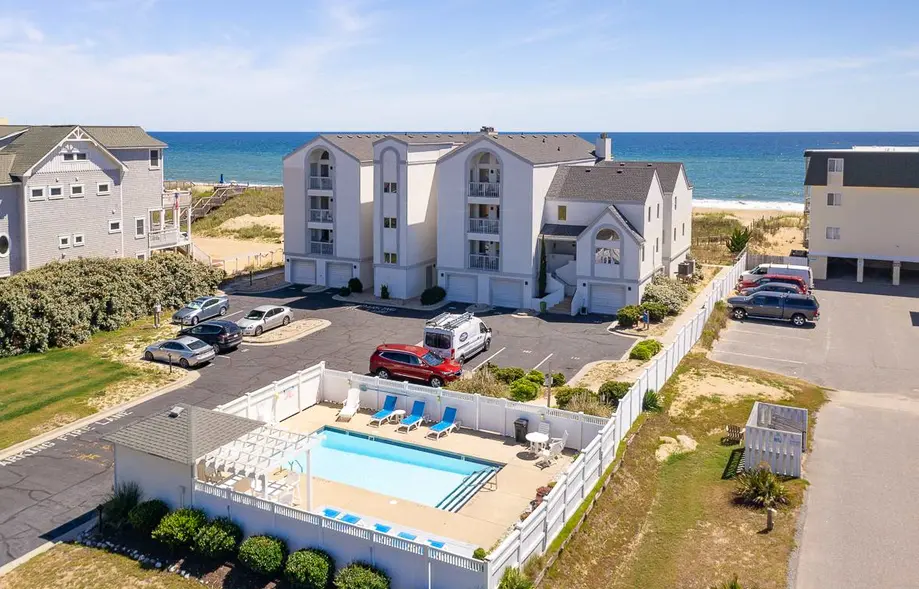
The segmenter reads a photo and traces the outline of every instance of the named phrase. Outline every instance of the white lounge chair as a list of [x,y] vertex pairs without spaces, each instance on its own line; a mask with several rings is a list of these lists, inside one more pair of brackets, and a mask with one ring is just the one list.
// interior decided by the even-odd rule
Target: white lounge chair
[[567,442],[569,435],[567,430],[565,430],[561,438],[550,438],[550,445],[556,442],[560,442],[563,450]]
[[543,465],[547,467],[555,460],[559,457],[564,447],[560,440],[551,443],[547,449],[542,450],[539,454],[540,458],[536,463],[537,466]]
[[337,415],[336,420],[343,420],[348,421],[359,411],[359,404],[360,390],[356,388],[352,388],[348,390],[348,395],[344,405]]
[[292,493],[294,499],[299,503],[301,499],[300,494],[300,475],[296,472],[290,470],[285,479],[284,490]]
[[541,421],[538,425],[537,431],[548,436],[551,434],[551,424],[547,421]]

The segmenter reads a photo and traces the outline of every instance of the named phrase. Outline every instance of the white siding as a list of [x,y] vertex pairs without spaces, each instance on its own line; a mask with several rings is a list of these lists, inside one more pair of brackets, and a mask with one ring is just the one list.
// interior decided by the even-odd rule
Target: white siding
[[192,480],[192,467],[134,450],[121,445],[115,445],[114,468],[115,485],[119,485],[131,481],[136,482],[143,491],[145,499],[161,499],[174,509],[189,504]]

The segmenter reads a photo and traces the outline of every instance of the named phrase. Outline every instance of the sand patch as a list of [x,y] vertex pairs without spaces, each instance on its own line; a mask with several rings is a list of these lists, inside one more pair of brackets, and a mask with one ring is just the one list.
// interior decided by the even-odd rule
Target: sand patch
[[694,451],[697,446],[697,442],[688,436],[680,434],[674,438],[667,436],[660,436],[661,445],[655,450],[655,457],[658,462],[664,462],[672,455],[685,453]]
[[246,228],[258,225],[270,227],[283,233],[283,214],[255,216],[246,214],[226,221],[219,226],[219,230],[226,231],[232,231]]
[[629,373],[633,372],[642,367],[643,362],[636,360],[628,360],[624,361],[602,361],[593,365],[584,376],[580,378],[574,386],[590,388],[593,391],[598,391],[601,385],[610,380],[620,380],[624,381],[633,380],[626,377]]
[[291,322],[288,325],[279,327],[264,333],[259,336],[245,336],[246,343],[268,344],[286,342],[301,338],[321,330],[329,326],[331,322],[327,320],[319,319],[304,319]]
[[246,255],[262,254],[273,252],[278,252],[277,259],[282,261],[282,255],[283,246],[278,243],[274,243],[218,237],[204,237],[193,235],[194,244],[215,260],[224,260],[242,256],[244,263]]
[[694,374],[681,377],[679,393],[674,399],[668,412],[675,417],[686,412],[687,408],[700,399],[711,398],[721,401],[732,403],[748,398],[755,398],[766,401],[778,401],[792,398],[791,393],[779,387],[738,375],[724,376],[710,373]]

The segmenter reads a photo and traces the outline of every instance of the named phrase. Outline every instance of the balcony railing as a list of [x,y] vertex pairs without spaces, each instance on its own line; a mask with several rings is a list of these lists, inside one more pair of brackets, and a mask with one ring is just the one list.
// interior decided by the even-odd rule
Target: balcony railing
[[310,209],[310,222],[332,223],[333,221],[332,211],[328,209]]
[[173,209],[176,205],[177,200],[179,208],[186,208],[190,206],[192,201],[191,193],[187,191],[174,191],[170,192],[164,192],[162,196],[162,209]]
[[333,255],[333,242],[319,242],[311,241],[310,244],[310,254]]
[[309,186],[310,189],[327,190],[332,190],[332,179],[329,177],[323,177],[311,176]]
[[499,271],[499,260],[498,256],[494,256],[477,254],[470,254],[469,259],[469,267],[473,269],[477,269],[491,271]]
[[188,233],[174,229],[168,229],[161,231],[152,231],[148,233],[148,242],[149,248],[153,249],[187,244],[189,241]]
[[496,219],[478,218],[469,218],[469,232],[488,234],[499,234],[500,220]]
[[468,186],[468,196],[483,197],[492,197],[497,198],[500,194],[500,184],[496,183],[480,182],[470,182]]

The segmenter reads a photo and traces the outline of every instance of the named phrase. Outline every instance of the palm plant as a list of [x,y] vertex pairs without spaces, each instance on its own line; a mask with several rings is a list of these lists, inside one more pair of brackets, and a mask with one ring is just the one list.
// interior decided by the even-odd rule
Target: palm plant
[[752,232],[749,228],[743,227],[745,228],[735,228],[728,239],[726,244],[729,251],[734,254],[739,254],[746,248],[752,236]]
[[789,500],[789,495],[786,487],[773,472],[769,469],[768,465],[762,465],[751,471],[743,473],[736,478],[737,486],[735,494],[739,502],[746,505],[769,508],[781,504],[787,504]]

